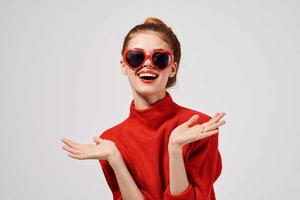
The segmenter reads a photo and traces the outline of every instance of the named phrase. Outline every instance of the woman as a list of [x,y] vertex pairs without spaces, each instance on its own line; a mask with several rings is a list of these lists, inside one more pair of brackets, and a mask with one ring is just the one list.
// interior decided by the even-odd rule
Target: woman
[[125,38],[122,51],[121,68],[122,73],[128,77],[133,97],[130,106],[130,114],[123,122],[105,131],[98,137],[94,137],[95,144],[80,144],[64,138],[62,140],[65,144],[62,148],[70,153],[69,156],[76,159],[98,159],[108,184],[113,194],[114,199],[136,199],[158,200],[162,199],[187,200],[215,200],[213,184],[220,175],[222,166],[221,157],[218,148],[218,127],[226,122],[220,119],[226,114],[223,112],[211,117],[203,113],[180,106],[174,102],[166,89],[176,84],[176,78],[181,56],[180,44],[176,36],[170,28],[157,18],[147,18],[145,22],[132,28]]

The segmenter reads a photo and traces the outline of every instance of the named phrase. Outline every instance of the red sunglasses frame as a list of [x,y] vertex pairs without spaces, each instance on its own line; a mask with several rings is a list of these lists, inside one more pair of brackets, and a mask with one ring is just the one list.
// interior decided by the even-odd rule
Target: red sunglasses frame
[[[132,49],[128,48],[130,49],[125,49],[125,50],[122,55],[123,60],[127,66],[128,66],[133,70],[135,70],[143,66],[147,59],[150,59],[152,66],[156,68],[156,69],[160,71],[165,69],[169,67],[172,64],[174,60],[174,55],[172,51],[170,50],[164,50],[160,49],[154,50],[149,54],[146,54],[146,53],[144,49]],[[129,51],[134,51],[143,52],[145,56],[144,59],[144,61],[137,67],[133,67],[128,64],[126,60],[126,55],[128,52]],[[169,64],[165,67],[161,69],[162,68],[157,67],[154,63],[152,59],[154,53],[158,53],[156,52],[167,53],[170,55],[171,59]]]

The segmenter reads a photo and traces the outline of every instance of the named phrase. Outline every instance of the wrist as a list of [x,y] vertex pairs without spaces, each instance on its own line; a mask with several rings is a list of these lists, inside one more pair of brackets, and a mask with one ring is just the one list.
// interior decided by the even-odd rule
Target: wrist
[[174,143],[169,143],[168,148],[168,150],[169,154],[176,155],[181,155],[182,153],[182,146],[179,145]]

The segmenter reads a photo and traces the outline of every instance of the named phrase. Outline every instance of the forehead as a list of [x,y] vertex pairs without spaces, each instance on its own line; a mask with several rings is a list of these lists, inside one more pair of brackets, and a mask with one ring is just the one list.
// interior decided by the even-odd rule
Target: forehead
[[155,49],[164,49],[171,50],[168,44],[165,40],[163,40],[161,35],[158,33],[152,31],[150,32],[145,32],[134,34],[130,40],[129,41],[127,48],[139,48],[143,49],[147,52],[150,52]]

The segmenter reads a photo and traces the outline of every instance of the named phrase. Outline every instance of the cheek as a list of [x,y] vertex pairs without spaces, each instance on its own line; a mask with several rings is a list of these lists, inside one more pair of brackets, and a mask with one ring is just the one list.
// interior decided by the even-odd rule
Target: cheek
[[169,78],[169,76],[171,72],[171,68],[170,68],[166,69],[166,70],[162,72],[163,78],[164,80],[168,80]]
[[160,78],[159,85],[166,85],[169,79],[169,72],[167,71],[165,71],[160,74],[161,77]]
[[127,69],[127,74],[128,78],[130,81],[134,81],[136,78],[135,72],[130,69]]

